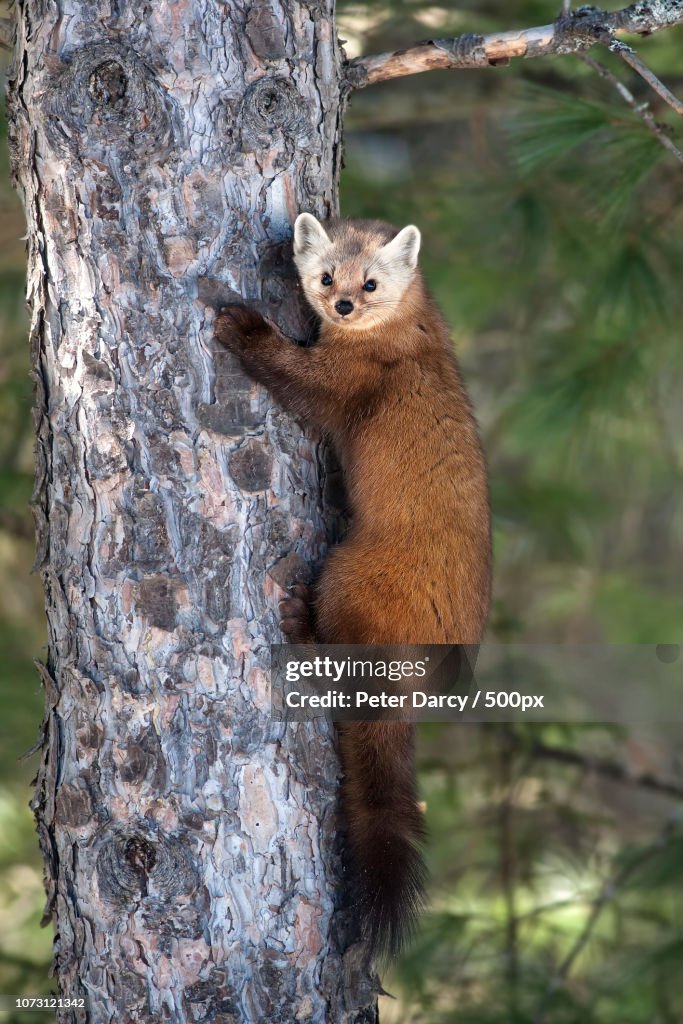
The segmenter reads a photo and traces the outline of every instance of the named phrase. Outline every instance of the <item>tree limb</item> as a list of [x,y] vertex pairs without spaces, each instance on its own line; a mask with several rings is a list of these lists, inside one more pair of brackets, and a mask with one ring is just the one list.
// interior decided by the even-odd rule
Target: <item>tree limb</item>
[[635,786],[680,800],[683,796],[683,787],[675,782],[663,779],[647,772],[631,772],[621,763],[600,757],[596,757],[570,749],[547,745],[539,741],[532,745],[529,752],[535,758],[552,761],[581,768],[620,783]]
[[604,65],[585,54],[580,54],[579,58],[601,76],[612,83],[625,101],[640,118],[652,134],[657,138],[661,145],[669,151],[683,165],[683,152],[675,144],[667,133],[666,126],[657,122],[646,104],[639,103],[627,87]]
[[403,50],[356,58],[347,64],[347,81],[350,87],[357,89],[386,80],[436,69],[475,68],[508,64],[511,58],[528,58],[554,54],[578,53],[600,42],[610,45],[616,32],[646,35],[683,22],[683,0],[661,0],[657,3],[642,1],[619,11],[607,12],[595,7],[584,6],[568,14],[562,14],[554,23],[538,27],[483,35],[469,33],[455,38],[428,40]]
[[683,104],[677,98],[640,59],[631,47],[620,41],[614,40],[610,46],[610,50],[615,53],[641,76],[650,86],[679,116],[683,116]]

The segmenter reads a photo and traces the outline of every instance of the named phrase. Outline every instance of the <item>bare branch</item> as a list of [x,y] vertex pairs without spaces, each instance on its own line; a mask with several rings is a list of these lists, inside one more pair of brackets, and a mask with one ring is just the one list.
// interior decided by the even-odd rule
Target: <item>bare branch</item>
[[683,0],[661,0],[656,5],[641,1],[617,12],[606,12],[594,7],[584,6],[568,14],[563,13],[554,23],[538,27],[484,35],[468,34],[448,39],[427,40],[410,48],[389,53],[356,58],[347,64],[347,80],[351,88],[360,88],[389,79],[436,69],[475,68],[504,65],[514,58],[530,58],[553,54],[580,53],[599,42],[609,45],[617,33],[649,34],[683,22]]
[[586,771],[595,773],[616,782],[641,788],[679,800],[683,798],[683,786],[673,781],[662,779],[648,772],[633,773],[620,763],[606,758],[596,757],[571,749],[547,745],[541,742],[534,742],[529,751],[532,757],[578,767]]
[[667,127],[658,123],[647,106],[638,102],[628,88],[604,65],[600,62],[595,60],[586,54],[579,54],[579,58],[602,77],[611,82],[625,101],[640,118],[652,134],[657,138],[661,145],[669,151],[683,165],[683,152],[675,144],[667,133]]
[[650,86],[679,116],[683,116],[683,104],[677,98],[654,74],[640,59],[631,47],[620,41],[614,40],[609,49],[620,56],[622,60],[635,70]]

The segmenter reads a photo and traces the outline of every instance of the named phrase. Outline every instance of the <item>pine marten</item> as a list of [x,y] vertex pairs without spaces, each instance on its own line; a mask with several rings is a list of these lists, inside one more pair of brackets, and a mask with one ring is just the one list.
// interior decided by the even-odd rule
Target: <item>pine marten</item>
[[[421,234],[412,224],[399,231],[381,221],[331,220],[322,225],[311,214],[301,213],[294,226],[294,258],[306,299],[320,319],[319,338],[310,348],[296,345],[254,309],[236,304],[221,309],[216,320],[216,338],[238,355],[248,375],[265,385],[281,406],[328,432],[341,459],[352,515],[351,527],[342,542],[331,550],[319,577],[310,590],[298,584],[280,604],[282,631],[291,643],[356,644],[477,644],[484,634],[490,590],[490,520],[486,468],[474,418],[451,347],[447,325],[426,288],[417,265]],[[350,722],[340,725],[340,750],[344,775],[342,797],[351,854],[357,873],[365,935],[374,954],[397,952],[414,925],[423,899],[424,869],[421,851],[425,832],[416,792],[413,725],[393,722]]]

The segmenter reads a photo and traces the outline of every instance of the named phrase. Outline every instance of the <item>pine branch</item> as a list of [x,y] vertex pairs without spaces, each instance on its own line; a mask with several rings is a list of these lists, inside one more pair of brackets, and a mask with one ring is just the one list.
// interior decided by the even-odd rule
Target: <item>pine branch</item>
[[579,54],[579,58],[601,76],[612,83],[625,101],[640,118],[652,134],[657,138],[661,145],[669,151],[679,162],[683,163],[683,152],[675,144],[667,133],[667,127],[657,122],[646,104],[639,103],[627,87],[604,65],[600,62],[595,60],[586,54]]
[[580,53],[599,42],[611,47],[616,33],[648,34],[683,23],[683,0],[660,0],[656,4],[644,0],[619,11],[607,12],[593,6],[583,6],[570,13],[563,12],[554,23],[538,27],[483,35],[468,34],[448,39],[427,40],[404,50],[356,58],[347,64],[346,74],[349,87],[357,89],[389,79],[437,69],[472,68],[506,65],[513,58],[528,58],[554,54]]
[[615,40],[610,44],[610,50],[620,56],[622,60],[635,70],[650,86],[679,116],[683,116],[683,105],[672,92],[668,89],[640,59],[632,48],[621,41]]

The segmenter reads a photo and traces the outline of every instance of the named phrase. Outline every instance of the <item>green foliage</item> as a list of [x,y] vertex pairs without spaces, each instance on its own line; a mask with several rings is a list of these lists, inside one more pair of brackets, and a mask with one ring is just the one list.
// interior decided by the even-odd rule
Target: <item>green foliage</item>
[[[424,235],[422,262],[429,283],[450,322],[490,458],[495,537],[494,601],[491,640],[628,643],[681,642],[680,564],[683,557],[683,417],[679,413],[683,366],[680,326],[683,316],[680,168],[611,87],[573,57],[491,71],[439,73],[380,86],[353,99],[342,188],[342,212],[420,225]],[[682,728],[673,726],[653,743],[635,727],[519,726],[510,729],[423,726],[420,781],[428,809],[431,904],[420,934],[384,984],[401,1002],[382,1001],[382,1020],[388,1024],[672,1024],[683,1019],[683,984],[678,967],[683,931],[680,833],[674,798],[613,779],[590,765],[613,763],[626,771],[678,779],[675,754]],[[463,15],[447,4],[442,22],[458,31],[547,23],[557,12],[543,4],[473,9],[466,3]],[[420,17],[418,4],[387,4],[365,37],[366,50],[384,50],[404,39],[400,16]],[[636,46],[680,95],[680,29],[677,46],[667,32]],[[658,120],[674,125],[667,110],[609,54],[599,54],[639,97],[650,99]],[[566,752],[576,764],[538,755],[538,746]],[[561,964],[577,952],[560,978]]]

